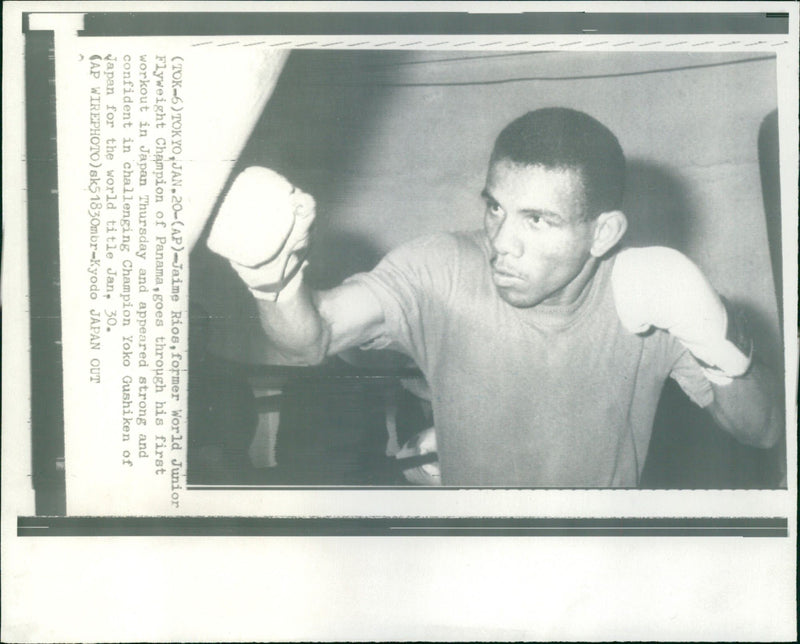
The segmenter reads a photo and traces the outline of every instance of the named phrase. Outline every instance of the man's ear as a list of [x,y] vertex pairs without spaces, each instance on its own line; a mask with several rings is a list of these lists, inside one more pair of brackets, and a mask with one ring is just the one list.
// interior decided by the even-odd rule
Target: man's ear
[[627,218],[623,212],[618,210],[603,212],[598,216],[595,223],[593,244],[590,251],[593,256],[598,258],[604,255],[613,248],[620,240],[626,232],[628,223]]

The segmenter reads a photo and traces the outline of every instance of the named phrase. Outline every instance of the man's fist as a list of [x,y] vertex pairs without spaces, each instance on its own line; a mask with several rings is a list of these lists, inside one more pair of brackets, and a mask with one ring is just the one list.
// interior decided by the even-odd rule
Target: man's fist
[[617,255],[612,272],[611,281],[616,309],[622,325],[633,333],[642,333],[654,327],[666,330],[676,337],[702,364],[709,379],[717,384],[727,384],[733,378],[744,374],[749,368],[752,350],[749,337],[744,333],[740,320],[729,314],[724,301],[716,292],[697,266],[676,250],[664,247],[627,248]]
[[275,300],[277,295],[302,267],[308,243],[309,231],[315,216],[315,204],[312,197],[296,188],[285,178],[268,168],[253,166],[246,169],[236,178],[224,199],[210,233],[207,244],[212,251],[230,260],[231,264],[257,298]]

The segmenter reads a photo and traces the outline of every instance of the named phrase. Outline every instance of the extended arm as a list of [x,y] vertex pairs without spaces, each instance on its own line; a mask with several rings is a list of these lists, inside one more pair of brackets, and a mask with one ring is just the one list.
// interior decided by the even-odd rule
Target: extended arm
[[328,291],[312,293],[302,281],[310,229],[315,217],[315,204],[313,198],[270,169],[254,166],[246,169],[234,181],[220,208],[207,242],[210,249],[228,259],[257,300],[261,324],[269,341],[270,359],[278,364],[301,365],[318,364],[327,356],[367,342],[383,320],[383,313],[378,301],[366,287],[356,284],[346,284]]
[[383,319],[383,312],[377,300],[366,287],[356,284],[346,284],[327,291],[311,292],[301,281],[299,275],[295,278],[298,282],[297,288],[288,287],[275,302],[257,299],[261,325],[275,350],[274,360],[282,364],[299,365],[311,365],[320,363],[325,357],[364,344],[372,338]]

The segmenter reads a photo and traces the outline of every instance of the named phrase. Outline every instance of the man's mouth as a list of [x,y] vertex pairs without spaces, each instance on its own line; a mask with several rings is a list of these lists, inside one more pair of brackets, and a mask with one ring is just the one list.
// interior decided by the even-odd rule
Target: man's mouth
[[519,274],[507,268],[508,267],[499,266],[495,259],[491,263],[493,280],[497,285],[502,286],[508,284],[512,284],[523,280],[523,277]]

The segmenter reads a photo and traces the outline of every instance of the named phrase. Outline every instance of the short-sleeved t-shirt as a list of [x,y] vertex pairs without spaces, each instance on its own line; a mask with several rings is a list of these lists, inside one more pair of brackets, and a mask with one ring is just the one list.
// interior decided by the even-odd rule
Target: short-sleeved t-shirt
[[694,401],[703,407],[712,401],[712,389],[693,357],[669,334],[658,329],[642,336],[623,329],[616,314],[610,280],[613,257],[604,260],[578,299],[568,306],[513,307],[498,295],[489,271],[490,247],[482,231],[437,234],[408,243],[390,252],[373,271],[352,276],[348,281],[365,285],[383,307],[384,322],[367,347],[400,349],[416,362],[430,386],[443,484],[457,486],[543,487],[636,487],[648,448],[656,408],[665,379],[671,375]]

